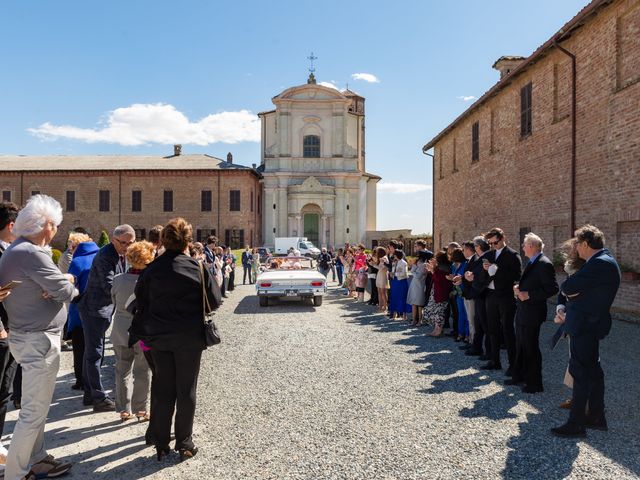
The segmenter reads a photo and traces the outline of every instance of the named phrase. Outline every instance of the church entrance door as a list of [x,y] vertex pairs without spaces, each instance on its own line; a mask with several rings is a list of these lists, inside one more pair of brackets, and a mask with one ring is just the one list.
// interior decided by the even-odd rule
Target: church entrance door
[[320,215],[316,213],[305,213],[304,216],[304,232],[303,236],[305,237],[317,247],[319,247],[319,231]]

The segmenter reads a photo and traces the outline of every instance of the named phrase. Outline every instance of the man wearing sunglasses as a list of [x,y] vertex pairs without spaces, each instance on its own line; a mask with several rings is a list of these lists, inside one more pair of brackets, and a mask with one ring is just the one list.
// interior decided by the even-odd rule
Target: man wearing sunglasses
[[520,279],[522,265],[519,253],[507,246],[504,231],[499,228],[493,228],[484,235],[492,250],[483,259],[484,280],[486,285],[486,310],[490,342],[489,362],[480,368],[484,370],[501,370],[500,349],[502,339],[506,345],[509,364],[506,375],[511,376],[512,371],[511,367],[515,361],[515,333],[514,320],[516,308],[513,287]]
[[118,273],[126,272],[126,264],[125,257],[128,247],[135,242],[135,231],[131,226],[126,224],[115,227],[110,243],[100,249],[93,261],[86,289],[79,302],[78,308],[83,325],[85,341],[85,347],[83,373],[84,395],[83,402],[85,406],[93,405],[94,412],[115,411],[115,403],[107,396],[102,385],[100,370],[104,352],[104,338],[111,321],[114,308],[111,295],[111,289],[114,276]]

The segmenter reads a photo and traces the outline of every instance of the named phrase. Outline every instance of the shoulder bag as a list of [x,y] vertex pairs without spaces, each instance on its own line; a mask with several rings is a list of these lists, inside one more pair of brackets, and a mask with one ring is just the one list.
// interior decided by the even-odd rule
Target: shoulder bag
[[221,338],[213,319],[214,314],[210,306],[206,290],[206,284],[203,264],[198,261],[199,265],[201,282],[202,286],[203,306],[203,315],[205,339],[205,343],[207,347],[221,343]]

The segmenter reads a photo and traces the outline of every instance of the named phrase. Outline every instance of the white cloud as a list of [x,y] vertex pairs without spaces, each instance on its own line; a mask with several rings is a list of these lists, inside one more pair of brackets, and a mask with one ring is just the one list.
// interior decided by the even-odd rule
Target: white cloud
[[466,102],[469,101],[476,100],[477,98],[477,97],[471,95],[467,96],[461,96],[455,97]]
[[108,114],[105,125],[99,128],[84,128],[67,125],[55,125],[47,122],[36,128],[27,129],[30,133],[42,139],[53,140],[62,138],[82,141],[89,143],[111,143],[129,146],[134,146],[154,143],[163,144],[193,144],[202,146],[214,143],[260,142],[260,121],[256,115],[247,110],[214,113],[192,123],[184,114],[171,105],[158,103],[159,104],[134,104],[130,106],[115,109]]
[[355,80],[362,80],[371,83],[380,83],[380,81],[375,75],[368,73],[355,73],[350,76]]
[[377,191],[382,193],[403,194],[408,194],[422,192],[432,190],[432,185],[424,184],[400,183],[389,183],[381,182],[377,184]]
[[337,90],[339,90],[339,87],[334,84],[333,81],[331,82],[322,81],[318,83],[319,85]]

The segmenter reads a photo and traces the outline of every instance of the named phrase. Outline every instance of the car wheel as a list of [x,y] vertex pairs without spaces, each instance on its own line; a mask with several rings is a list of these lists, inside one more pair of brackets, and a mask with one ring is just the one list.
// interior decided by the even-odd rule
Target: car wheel
[[313,298],[313,302],[314,306],[321,306],[323,301],[323,297],[321,296],[314,296]]
[[269,300],[269,298],[265,296],[260,296],[259,299],[260,306],[264,307],[268,306]]

